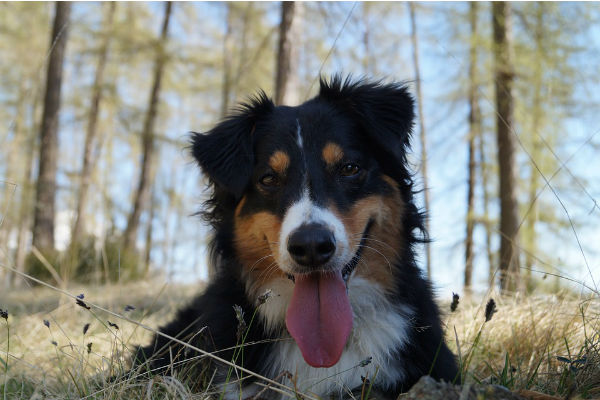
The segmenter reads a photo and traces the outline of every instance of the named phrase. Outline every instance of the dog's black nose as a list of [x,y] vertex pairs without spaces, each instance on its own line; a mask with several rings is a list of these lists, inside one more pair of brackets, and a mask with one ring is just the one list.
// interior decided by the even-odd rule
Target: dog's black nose
[[309,224],[301,226],[297,229],[289,236],[287,248],[293,259],[299,264],[304,266],[317,267],[327,262],[334,253],[336,244],[334,235],[330,230],[319,224]]

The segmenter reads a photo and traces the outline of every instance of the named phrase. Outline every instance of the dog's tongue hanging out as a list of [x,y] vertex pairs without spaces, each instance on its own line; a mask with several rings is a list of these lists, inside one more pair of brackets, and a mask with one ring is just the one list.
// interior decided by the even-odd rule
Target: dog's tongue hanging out
[[298,345],[306,362],[313,367],[330,367],[338,362],[352,328],[352,312],[341,271],[333,273],[319,273],[296,275],[293,295],[287,310],[286,323],[288,330]]

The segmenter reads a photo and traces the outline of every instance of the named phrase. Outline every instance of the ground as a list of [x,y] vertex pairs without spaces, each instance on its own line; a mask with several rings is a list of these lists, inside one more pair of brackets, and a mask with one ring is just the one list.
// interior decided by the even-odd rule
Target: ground
[[[0,309],[8,311],[8,319],[0,318],[0,394],[6,399],[52,398],[57,399],[83,398],[102,399],[137,398],[157,398],[200,399],[209,397],[209,392],[190,389],[190,383],[173,378],[151,378],[140,376],[111,381],[113,377],[128,370],[129,355],[135,345],[147,343],[156,327],[199,290],[203,285],[179,285],[149,281],[132,284],[118,284],[107,286],[73,286],[60,290],[42,287],[4,290],[0,293]],[[572,295],[512,296],[503,298],[495,294],[471,300],[461,299],[456,311],[450,312],[450,299],[441,299],[448,343],[458,356],[463,373],[456,382],[501,384],[512,390],[528,389],[562,397],[600,398],[600,301],[597,296],[585,297]],[[490,297],[495,299],[496,311],[486,323],[485,312]]]

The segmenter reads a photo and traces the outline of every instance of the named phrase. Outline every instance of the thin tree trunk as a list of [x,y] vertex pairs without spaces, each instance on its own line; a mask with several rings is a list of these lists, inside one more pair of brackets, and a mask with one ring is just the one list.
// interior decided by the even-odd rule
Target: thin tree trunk
[[40,147],[36,197],[34,207],[33,246],[41,250],[47,250],[54,249],[54,226],[58,143],[58,131],[63,65],[69,28],[70,2],[57,2],[50,45],[51,49],[48,64],[43,114],[40,132]]
[[127,251],[134,250],[142,210],[148,205],[150,193],[150,189],[152,185],[152,170],[155,156],[154,141],[154,126],[158,109],[158,104],[161,84],[166,58],[165,49],[168,33],[168,27],[170,19],[172,5],[170,1],[165,3],[165,11],[160,40],[157,44],[157,50],[154,71],[154,75],[152,88],[149,100],[149,104],[143,127],[142,138],[142,149],[143,153],[141,170],[137,189],[135,193],[133,209],[129,217],[124,236],[123,248]]
[[471,30],[470,58],[469,63],[469,128],[470,126],[468,141],[468,183],[466,223],[465,256],[464,291],[468,294],[471,292],[473,267],[474,202],[475,174],[476,167],[475,156],[475,139],[481,135],[481,117],[479,108],[477,67],[478,63],[476,39],[478,34],[477,25],[477,2],[471,2],[469,15]]
[[[5,167],[4,174],[8,181],[5,181],[0,178],[0,187],[5,187],[3,199],[0,202],[0,244],[8,243],[8,239],[11,235],[14,225],[14,218],[10,217],[14,213],[13,208],[17,203],[15,197],[18,189],[18,180],[17,173],[23,168],[20,162],[22,155],[24,138],[22,136],[24,121],[25,95],[24,80],[19,78],[19,85],[17,97],[15,105],[15,117],[9,125],[9,131],[13,132],[13,139],[8,141],[5,150],[6,158],[3,163]],[[10,271],[2,269],[0,272],[0,277]],[[13,185],[10,181],[17,181]],[[9,280],[5,279],[5,282]]]
[[515,291],[517,282],[517,276],[519,272],[517,244],[518,232],[518,205],[516,193],[515,139],[512,131],[513,121],[513,100],[512,96],[513,76],[513,71],[511,55],[512,37],[510,12],[510,3],[492,2],[492,9],[496,102],[497,116],[496,123],[499,169],[500,223],[501,242],[500,247],[500,283],[502,292]]
[[[241,20],[242,24],[241,29],[241,36],[237,41],[239,49],[239,61],[235,70],[235,75],[233,72],[233,68],[230,66],[231,81],[230,88],[231,92],[229,96],[233,95],[233,98],[237,98],[237,88],[239,87],[240,81],[245,75],[244,71],[251,57],[248,53],[248,38],[251,34],[250,29],[252,28],[254,20],[251,17],[255,3],[251,2],[246,2]],[[232,20],[230,20],[226,23],[231,27]],[[231,57],[231,52],[228,57]]]
[[[232,72],[234,40],[233,33],[233,2],[228,2],[223,5],[226,9],[225,24],[225,32],[223,44],[223,77],[221,89],[221,118],[224,119],[229,111],[230,98],[234,84],[233,79]],[[210,279],[215,275],[216,271],[215,266],[211,263],[207,263],[208,275]],[[236,81],[239,80],[240,76],[236,77]]]
[[[415,73],[417,102],[418,108],[420,133],[421,155],[421,170],[424,188],[423,192],[424,196],[424,205],[426,213],[430,213],[430,201],[428,187],[427,160],[427,153],[426,134],[423,111],[419,58],[417,30],[414,2],[408,2],[411,27],[411,38],[413,50],[413,60]],[[426,267],[428,279],[431,279],[431,253],[430,244],[426,243],[425,247],[426,251]],[[425,219],[425,230],[429,233],[429,220]]]
[[[531,155],[534,160],[539,160],[541,155],[542,145],[538,136],[542,118],[542,88],[544,61],[544,54],[542,46],[544,17],[544,4],[541,2],[536,4],[536,24],[535,31],[536,61],[534,66],[533,81],[533,87],[534,93],[532,115],[533,119],[532,124],[532,146]],[[526,275],[526,287],[529,292],[533,287],[531,270],[534,265],[534,258],[531,256],[537,252],[536,237],[537,207],[536,198],[539,185],[539,176],[535,166],[531,162],[530,171],[528,200],[531,208],[527,216],[525,234],[525,239],[528,250],[525,255]]]
[[[15,267],[18,272],[25,273],[25,263],[28,246],[28,234],[30,230],[31,218],[32,193],[33,185],[32,176],[36,137],[38,127],[36,123],[41,97],[40,91],[36,90],[36,95],[32,106],[30,107],[29,118],[31,125],[28,130],[24,148],[25,152],[24,171],[22,181],[22,189],[20,198],[16,256],[15,257]],[[24,282],[20,274],[13,274],[12,283],[12,287],[21,287]]]
[[291,1],[283,1],[281,4],[281,18],[279,28],[279,37],[277,57],[275,87],[275,94],[274,99],[276,104],[296,105],[299,102],[297,69],[299,62],[298,48],[300,39],[298,11],[302,5],[300,3]]
[[489,173],[487,163],[487,158],[485,152],[485,143],[483,133],[482,131],[478,138],[479,165],[481,184],[483,195],[483,213],[482,220],[485,230],[485,243],[488,265],[488,289],[492,289],[495,282],[495,266],[491,240],[492,236],[492,223],[489,212],[490,196],[488,189]]
[[233,39],[233,3],[225,3],[226,10],[225,27],[225,33],[223,45],[223,73],[222,92],[221,97],[222,101],[221,106],[221,118],[224,118],[227,114],[229,110],[229,103],[232,87]]
[[[20,211],[15,212],[18,203],[16,199],[17,195],[26,191],[25,187],[29,181],[28,177],[21,179],[18,176],[18,172],[23,168],[28,169],[26,165],[22,165],[21,160],[26,152],[25,158],[29,157],[29,153],[33,153],[33,149],[28,146],[28,136],[27,131],[24,127],[25,113],[25,96],[24,80],[20,79],[15,111],[14,123],[11,128],[14,134],[14,138],[10,143],[10,147],[7,152],[5,176],[9,179],[16,179],[15,188],[7,182],[5,194],[3,201],[4,209],[0,209],[0,243],[8,243],[8,239],[16,226],[18,238],[20,218]],[[12,271],[1,269],[0,273],[0,277],[4,283],[3,287],[9,287],[12,282]],[[18,216],[16,218],[10,217],[13,213]]]
[[363,2],[362,4],[363,10],[362,14],[363,24],[364,31],[363,32],[362,38],[364,53],[362,60],[363,71],[369,76],[371,75],[371,57],[370,34],[370,29],[368,16],[369,12],[370,4],[369,2]]
[[97,123],[103,92],[102,88],[104,79],[104,73],[110,41],[112,34],[112,26],[117,2],[111,2],[107,4],[108,9],[106,19],[104,23],[105,29],[105,34],[100,49],[93,89],[92,100],[89,113],[83,153],[83,157],[80,186],[76,203],[76,218],[71,233],[71,248],[75,245],[80,238],[80,234],[84,231],[84,220],[83,215],[87,202],[88,191],[92,174],[97,157],[93,157],[92,148],[97,156],[100,152],[100,144],[95,144],[95,140],[97,133]]
[[151,252],[153,247],[152,243],[153,239],[153,223],[155,215],[156,207],[156,201],[154,193],[152,192],[150,202],[150,207],[147,225],[146,230],[145,247],[144,258],[144,265],[143,276],[144,278],[148,277],[149,272],[150,268],[151,258]]

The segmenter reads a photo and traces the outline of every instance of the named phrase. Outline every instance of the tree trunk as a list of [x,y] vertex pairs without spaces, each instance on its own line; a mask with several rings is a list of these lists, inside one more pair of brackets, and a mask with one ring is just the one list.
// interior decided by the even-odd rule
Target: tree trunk
[[155,217],[156,207],[156,202],[154,193],[152,192],[150,202],[150,207],[146,229],[145,247],[144,254],[144,262],[143,277],[146,278],[148,277],[150,269],[151,258],[151,254],[153,246],[152,244],[153,240],[153,222]]
[[469,15],[471,30],[470,57],[469,62],[469,91],[468,95],[469,107],[469,120],[468,155],[468,183],[466,223],[465,256],[464,291],[467,295],[471,292],[473,267],[473,242],[474,220],[474,202],[475,174],[476,167],[475,156],[475,139],[481,135],[481,116],[479,107],[477,67],[478,63],[476,39],[478,34],[477,27],[477,2],[471,2]]
[[[13,121],[9,123],[8,131],[7,133],[9,138],[12,130],[13,139],[3,140],[3,145],[7,147],[2,150],[6,155],[6,159],[2,160],[4,165],[4,175],[7,179],[0,178],[0,188],[4,188],[3,198],[0,202],[0,244],[7,244],[13,230],[14,220],[11,216],[14,213],[13,208],[17,203],[15,199],[16,192],[19,188],[19,182],[18,173],[23,167],[20,161],[23,157],[24,147],[22,142],[26,142],[26,130],[24,129],[26,92],[24,85],[24,79],[20,77],[19,82],[15,105],[15,115]],[[30,150],[27,147],[25,151]],[[2,276],[4,269],[0,274]]]
[[511,56],[511,43],[512,37],[510,11],[510,3],[498,2],[492,2],[492,9],[496,104],[497,116],[496,123],[499,169],[500,223],[501,242],[500,247],[500,262],[499,266],[501,291],[505,293],[516,289],[517,277],[519,273],[517,244],[518,234],[518,206],[516,193],[515,138],[512,131],[513,121],[513,100],[512,96],[513,76],[513,70]]
[[[30,117],[31,125],[28,129],[24,147],[25,158],[22,182],[22,189],[20,198],[18,223],[17,246],[15,260],[15,267],[18,272],[25,273],[25,263],[28,247],[28,237],[31,221],[31,213],[33,181],[32,180],[33,161],[35,150],[36,135],[38,128],[35,123],[41,101],[41,94],[39,90],[35,90],[36,95],[29,111]],[[19,287],[23,285],[24,281],[19,274],[13,274],[12,279],[12,287]]]
[[300,3],[291,1],[283,1],[281,4],[281,19],[279,29],[279,37],[276,70],[275,91],[274,99],[276,104],[296,105],[299,101],[298,84],[298,75],[299,55],[298,53],[299,43],[301,39],[299,11],[302,6]]
[[54,249],[54,226],[58,143],[58,129],[62,78],[63,64],[69,28],[70,2],[57,2],[50,45],[50,54],[48,63],[43,115],[40,132],[40,147],[36,197],[34,207],[33,246],[41,250],[47,250]]
[[[413,2],[408,2],[411,27],[411,38],[413,50],[413,60],[415,73],[416,87],[416,92],[418,109],[420,133],[421,155],[421,170],[424,189],[423,191],[425,212],[429,215],[430,209],[430,203],[428,187],[427,160],[427,151],[426,134],[423,111],[419,58],[417,30],[415,11],[415,7]],[[426,255],[426,267],[428,279],[431,279],[431,254],[430,243],[425,243]],[[429,233],[429,221],[427,217],[425,221],[425,229]]]
[[227,114],[229,110],[229,103],[232,87],[233,41],[233,9],[232,11],[233,3],[225,3],[226,10],[225,27],[225,33],[223,45],[223,73],[222,92],[221,97],[222,101],[221,106],[221,118],[224,118]]
[[364,73],[368,76],[371,76],[372,72],[371,57],[370,34],[369,16],[370,4],[369,2],[363,2],[362,5],[363,12],[362,13],[362,22],[364,30],[362,36],[364,54],[362,58],[362,65]]
[[[9,128],[13,131],[13,140],[9,141],[9,146],[6,152],[5,169],[5,176],[10,180],[15,179],[14,185],[9,182],[0,180],[0,186],[5,186],[5,191],[3,200],[0,204],[4,207],[0,207],[0,244],[9,243],[9,239],[16,225],[17,235],[18,237],[21,209],[16,213],[17,204],[24,205],[17,202],[16,197],[18,193],[28,192],[26,188],[28,184],[29,180],[28,176],[22,179],[18,175],[23,168],[27,170],[27,166],[22,164],[21,159],[30,157],[34,150],[27,144],[29,143],[27,129],[24,128],[26,91],[24,85],[24,80],[20,78],[17,99],[15,106],[15,114],[14,121]],[[12,271],[0,268],[0,278],[4,283],[4,287],[8,288],[12,282]],[[17,215],[16,219],[11,216]]]
[[164,68],[166,61],[165,46],[167,41],[168,29],[171,13],[171,1],[165,3],[165,11],[160,40],[157,45],[157,49],[154,70],[154,75],[152,88],[149,100],[149,105],[144,122],[142,136],[142,165],[137,189],[134,198],[134,205],[125,230],[123,247],[125,251],[130,251],[135,249],[135,244],[142,210],[145,209],[149,201],[150,191],[152,184],[152,170],[155,156],[154,141],[154,126],[156,118],[162,77]]
[[102,88],[103,84],[104,72],[110,41],[112,34],[112,27],[116,6],[116,2],[107,3],[108,9],[106,19],[104,23],[105,33],[100,49],[93,89],[92,100],[89,113],[83,153],[83,157],[80,186],[76,203],[76,218],[71,233],[71,248],[75,245],[80,238],[80,234],[84,231],[84,221],[83,214],[86,206],[88,191],[92,174],[97,157],[93,157],[92,151],[93,147],[95,155],[99,154],[100,150],[100,144],[95,144],[95,140],[97,132],[97,123],[103,92]]
[[492,223],[489,212],[490,196],[488,189],[489,176],[489,172],[487,164],[487,158],[485,152],[485,144],[483,132],[482,131],[478,138],[479,167],[481,184],[483,195],[483,213],[482,220],[485,230],[485,243],[488,265],[488,289],[492,289],[495,283],[495,270],[496,270],[491,240],[492,236]]
[[[542,119],[542,90],[544,62],[544,53],[542,45],[543,38],[544,10],[544,4],[541,2],[536,4],[536,19],[535,34],[536,62],[533,68],[533,88],[534,94],[532,112],[532,141],[531,158],[534,160],[540,160],[541,156],[542,144],[538,136]],[[539,177],[538,172],[531,161],[529,183],[528,203],[530,206],[526,221],[525,238],[527,251],[525,255],[526,277],[525,281],[527,290],[530,291],[533,287],[531,270],[534,266],[534,259],[532,256],[537,252],[536,236],[537,208],[537,192],[539,185]]]

